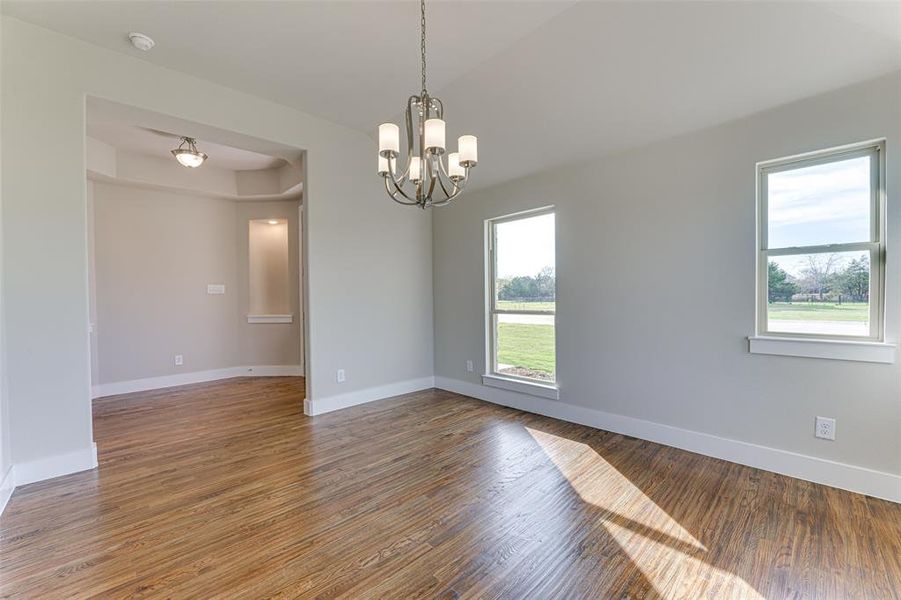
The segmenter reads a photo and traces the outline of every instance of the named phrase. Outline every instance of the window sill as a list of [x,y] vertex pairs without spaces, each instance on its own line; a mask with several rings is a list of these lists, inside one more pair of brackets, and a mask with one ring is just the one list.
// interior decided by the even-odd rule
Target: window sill
[[281,315],[270,315],[247,315],[247,322],[253,324],[268,323],[266,324],[279,323],[293,323],[293,314]]
[[749,349],[751,353],[760,354],[789,356],[890,364],[895,362],[896,344],[879,342],[833,340],[764,336],[749,336]]
[[556,385],[525,381],[522,380],[493,375],[486,374],[481,376],[483,385],[499,388],[531,395],[555,400],[559,400],[559,390]]

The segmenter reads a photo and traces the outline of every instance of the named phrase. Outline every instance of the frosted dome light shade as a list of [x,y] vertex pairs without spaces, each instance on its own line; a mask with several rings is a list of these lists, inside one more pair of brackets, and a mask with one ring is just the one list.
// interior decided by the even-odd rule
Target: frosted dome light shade
[[436,118],[426,119],[424,126],[424,137],[425,147],[427,151],[431,151],[438,154],[442,154],[445,150],[445,122],[441,119]]
[[196,168],[203,164],[203,163],[207,157],[202,153],[195,153],[186,150],[178,152],[175,156],[178,162],[182,165],[189,168]]
[[448,155],[448,176],[453,180],[461,179],[465,178],[465,169],[460,165],[458,152],[454,152],[449,154]]
[[470,135],[463,135],[458,138],[459,161],[464,166],[474,166],[478,163],[477,140],[476,136]]
[[390,152],[399,153],[399,127],[393,123],[384,123],[379,126],[379,151],[380,155],[385,156]]

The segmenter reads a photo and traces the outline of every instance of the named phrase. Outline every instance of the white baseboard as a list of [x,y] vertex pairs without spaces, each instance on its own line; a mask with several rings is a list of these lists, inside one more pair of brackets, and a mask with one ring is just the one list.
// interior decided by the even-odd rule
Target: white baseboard
[[299,365],[270,365],[266,366],[252,366],[238,367],[244,371],[240,375],[251,377],[263,376],[270,377],[276,377],[291,376],[300,377],[305,376],[303,367]]
[[11,465],[0,480],[0,515],[3,512],[15,488],[15,480],[14,482],[15,474],[14,467]]
[[13,467],[15,486],[20,486],[48,479],[95,468],[98,464],[96,443],[89,448],[83,449],[22,463],[16,463]]
[[97,398],[114,395],[165,388],[190,384],[207,382],[236,377],[249,376],[304,376],[303,367],[295,365],[271,365],[269,366],[241,366],[203,371],[197,371],[171,375],[108,383],[100,384],[92,386],[92,398]]
[[310,416],[318,415],[353,406],[404,394],[429,389],[435,386],[435,377],[425,377],[355,391],[339,395],[315,399],[304,399],[304,413]]
[[92,447],[21,463],[16,463],[10,467],[0,483],[0,515],[3,512],[15,488],[21,486],[53,478],[96,468],[98,464],[96,443]]
[[846,490],[901,503],[901,475],[893,474],[792,452],[754,444],[574,405],[444,377],[436,377],[435,387],[494,403],[608,431],[623,434],[712,457]]

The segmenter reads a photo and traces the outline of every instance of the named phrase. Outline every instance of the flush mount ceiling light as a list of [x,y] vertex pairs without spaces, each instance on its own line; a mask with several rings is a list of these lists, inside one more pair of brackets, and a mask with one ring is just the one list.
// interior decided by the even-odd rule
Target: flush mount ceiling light
[[[426,87],[425,0],[421,0],[421,92],[419,96],[413,95],[408,99],[405,110],[407,153],[407,164],[402,173],[397,172],[400,143],[399,126],[393,123],[385,123],[379,126],[378,174],[384,178],[386,190],[391,198],[401,204],[423,208],[447,205],[452,200],[460,195],[469,176],[469,170],[477,165],[477,138],[471,134],[458,137],[458,151],[447,154],[446,161],[443,156],[446,152],[445,135],[444,106],[440,99],[429,96]],[[414,128],[414,113],[417,119]]]
[[147,51],[153,48],[155,44],[154,40],[147,35],[137,32],[131,32],[128,36],[131,43],[136,48],[143,51]]
[[179,163],[184,166],[190,168],[196,168],[202,165],[208,157],[205,153],[198,151],[195,138],[182,137],[179,146],[171,152]]

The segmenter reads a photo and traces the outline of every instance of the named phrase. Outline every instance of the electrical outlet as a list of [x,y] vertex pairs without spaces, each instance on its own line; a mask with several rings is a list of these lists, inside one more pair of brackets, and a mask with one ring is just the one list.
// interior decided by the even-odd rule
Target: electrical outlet
[[836,424],[836,420],[832,418],[822,417],[816,417],[815,433],[815,437],[835,441]]
[[177,366],[182,366],[184,363],[183,355],[179,354],[178,354],[174,356],[174,364]]
[[346,374],[344,369],[338,369],[336,372],[336,382],[338,383],[342,383],[346,381]]
[[473,372],[474,370],[473,361],[471,360],[467,360],[465,364],[466,364],[466,368],[467,372]]

